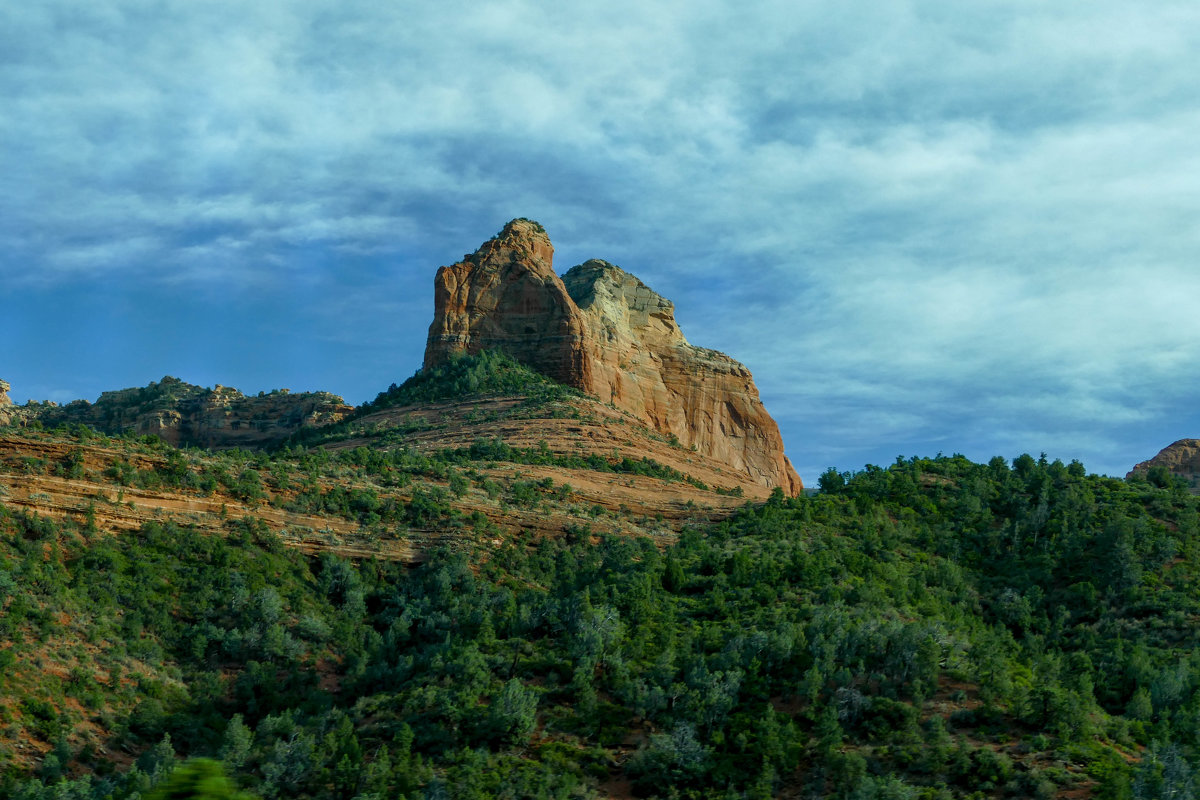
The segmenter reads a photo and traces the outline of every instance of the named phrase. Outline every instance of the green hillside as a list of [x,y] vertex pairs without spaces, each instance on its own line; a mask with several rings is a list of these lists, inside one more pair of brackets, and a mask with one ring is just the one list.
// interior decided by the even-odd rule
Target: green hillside
[[471,552],[439,552],[420,567],[308,557],[285,549],[253,521],[232,524],[224,539],[161,523],[122,537],[0,509],[0,796],[21,798],[132,798],[176,775],[209,775],[213,765],[184,759],[214,758],[240,789],[264,798],[560,798],[612,796],[746,798],[1192,797],[1200,720],[1198,501],[1181,489],[1086,475],[1082,466],[1023,457],[977,465],[959,457],[909,460],[855,474],[825,473],[817,497],[772,500],[710,527],[686,531],[677,545],[660,552],[649,539],[594,538],[584,529],[561,539]]
[[578,391],[559,383],[517,362],[500,350],[488,350],[476,354],[460,356],[446,363],[418,371],[399,385],[393,384],[374,399],[358,407],[345,419],[332,425],[303,428],[281,443],[280,448],[320,445],[356,437],[371,437],[378,434],[374,427],[363,424],[362,419],[390,408],[447,401],[465,401],[497,396],[516,396],[522,398],[519,411],[527,413],[542,411],[549,404],[581,395]]

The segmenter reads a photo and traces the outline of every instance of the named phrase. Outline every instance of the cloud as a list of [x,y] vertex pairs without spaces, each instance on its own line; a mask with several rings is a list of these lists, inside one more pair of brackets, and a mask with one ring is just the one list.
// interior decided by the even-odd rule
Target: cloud
[[[0,288],[20,302],[0,328],[53,330],[51,309],[62,292],[132,292],[186,304],[196,319],[240,311],[260,320],[231,325],[229,336],[302,337],[331,380],[343,368],[358,381],[348,395],[371,396],[371,362],[334,350],[371,335],[397,365],[419,361],[432,267],[455,260],[513,216],[532,216],[548,226],[564,268],[594,256],[619,262],[675,301],[686,333],[699,344],[726,349],[751,365],[794,450],[865,462],[902,446],[1009,447],[1024,439],[1079,444],[1112,466],[1168,425],[1190,425],[1199,325],[1181,302],[1197,290],[1199,113],[1191,59],[1200,6],[1170,1],[1135,9],[1112,0],[1086,4],[903,2],[625,2],[584,8],[521,0],[414,7],[350,1],[174,4],[48,0],[0,9],[0,249]],[[70,370],[67,338],[41,343]],[[213,349],[238,371],[234,343]],[[37,385],[62,385],[43,373]]]

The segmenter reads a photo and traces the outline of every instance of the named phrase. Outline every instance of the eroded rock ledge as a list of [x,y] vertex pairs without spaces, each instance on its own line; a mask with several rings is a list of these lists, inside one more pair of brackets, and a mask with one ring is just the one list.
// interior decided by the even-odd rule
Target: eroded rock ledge
[[599,260],[586,261],[559,277],[552,268],[553,248],[542,226],[523,218],[508,223],[500,233],[462,261],[439,269],[435,281],[435,314],[426,344],[425,367],[433,367],[459,354],[499,348],[531,368],[632,413],[662,434],[677,437],[680,445],[731,466],[755,486],[780,487],[790,495],[802,491],[802,483],[785,455],[778,426],[765,409],[748,368],[722,353],[688,344],[675,320],[673,304],[615,265]]

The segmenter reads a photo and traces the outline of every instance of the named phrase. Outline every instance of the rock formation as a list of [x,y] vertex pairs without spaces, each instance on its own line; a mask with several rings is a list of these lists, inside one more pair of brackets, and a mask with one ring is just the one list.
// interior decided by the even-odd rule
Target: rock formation
[[1138,464],[1127,474],[1127,478],[1140,474],[1145,476],[1153,467],[1163,466],[1173,475],[1183,477],[1194,491],[1200,484],[1200,439],[1183,439],[1173,443],[1162,450],[1153,458]]
[[8,391],[12,388],[7,381],[0,380],[0,425],[8,425],[13,416],[13,405],[8,395]]
[[502,232],[459,263],[439,269],[435,282],[435,317],[430,329],[424,360],[426,368],[440,364],[456,353],[474,353],[489,349],[502,349],[520,362],[564,384],[583,388],[582,376],[586,369],[582,345],[584,334],[583,319],[562,282],[552,269],[553,248],[540,224],[517,219],[506,226]]
[[40,404],[27,406],[25,416],[49,426],[67,423],[80,423],[111,434],[156,435],[173,445],[220,449],[261,447],[279,442],[302,427],[330,424],[343,418],[353,410],[341,397],[324,392],[292,394],[285,389],[249,398],[235,389],[219,386],[209,390],[168,376],[146,387],[104,392],[94,404],[81,400],[64,405]]
[[673,304],[618,267],[596,259],[574,267],[561,278],[552,269],[553,248],[541,225],[524,219],[511,221],[501,232],[459,263],[439,269],[435,282],[435,318],[430,328],[425,357],[425,367],[435,366],[459,354],[499,348],[534,369],[634,414],[663,435],[674,436],[682,446],[731,466],[754,485],[780,487],[791,495],[803,490],[802,483],[784,454],[778,426],[763,407],[751,375],[743,365],[721,353],[688,344],[675,320]]

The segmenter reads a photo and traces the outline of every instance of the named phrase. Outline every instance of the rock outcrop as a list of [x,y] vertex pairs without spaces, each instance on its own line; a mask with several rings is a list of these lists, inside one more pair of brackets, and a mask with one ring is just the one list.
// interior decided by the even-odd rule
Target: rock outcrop
[[81,400],[61,406],[50,404],[31,404],[25,408],[24,416],[50,426],[66,423],[80,423],[111,434],[131,433],[158,436],[173,445],[220,449],[263,447],[281,441],[302,427],[331,424],[345,417],[353,410],[341,397],[323,392],[293,394],[284,390],[249,397],[234,389],[217,385],[213,390],[189,384],[168,376],[146,387],[104,392],[94,404]]
[[1196,491],[1200,484],[1200,439],[1181,439],[1166,447],[1150,460],[1139,463],[1127,474],[1127,478],[1137,475],[1147,475],[1153,467],[1165,467],[1170,474],[1184,478],[1192,491]]
[[0,380],[0,425],[8,425],[13,416],[13,404],[7,393],[11,388],[10,384],[6,381]]
[[430,328],[425,357],[425,367],[435,366],[459,354],[499,348],[531,368],[632,413],[661,434],[675,437],[682,446],[732,467],[751,485],[781,488],[794,495],[804,487],[785,455],[778,426],[763,407],[749,370],[723,353],[689,345],[676,322],[673,305],[630,274],[607,262],[594,259],[571,269],[561,278],[552,270],[553,248],[541,225],[524,219],[514,221],[461,262],[439,269],[435,282],[435,318]]

